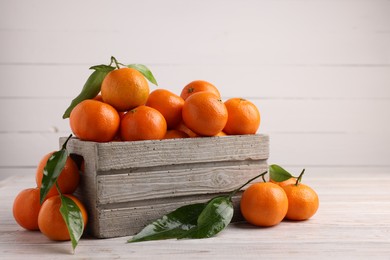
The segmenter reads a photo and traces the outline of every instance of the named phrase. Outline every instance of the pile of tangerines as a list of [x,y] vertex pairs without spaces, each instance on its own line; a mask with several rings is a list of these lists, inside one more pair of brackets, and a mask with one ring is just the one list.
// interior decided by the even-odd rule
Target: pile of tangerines
[[255,134],[260,124],[260,114],[256,106],[249,101],[241,98],[233,98],[222,103],[220,93],[214,85],[208,82],[199,80],[191,82],[183,88],[180,96],[165,89],[157,89],[150,93],[148,82],[138,70],[126,67],[113,70],[106,75],[101,86],[101,93],[93,99],[84,100],[75,106],[71,112],[69,120],[72,132],[81,140],[98,142],[121,141],[153,140],[173,138],[180,138],[204,136],[214,136],[248,134]]
[[[53,240],[57,240],[61,241],[66,240],[70,240],[70,237],[68,229],[60,211],[61,203],[61,198],[56,187],[54,185],[48,192],[42,205],[40,202],[40,190],[45,167],[47,162],[54,153],[49,153],[42,158],[37,167],[35,176],[37,187],[22,190],[15,198],[13,206],[13,214],[16,221],[20,226],[28,230],[40,230],[44,235]],[[58,187],[63,194],[75,202],[81,212],[85,226],[88,219],[87,212],[83,204],[76,197],[72,195],[78,186],[80,178],[79,168],[73,159],[69,156],[66,161],[65,165],[60,174],[57,180]]]

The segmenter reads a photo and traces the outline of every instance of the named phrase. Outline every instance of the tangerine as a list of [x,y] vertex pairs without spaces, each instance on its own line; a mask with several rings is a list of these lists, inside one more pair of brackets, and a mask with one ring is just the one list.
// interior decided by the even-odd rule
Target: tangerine
[[182,112],[183,120],[186,126],[194,132],[199,135],[206,136],[213,136],[217,134],[223,130],[228,119],[228,112],[224,104],[219,97],[217,97],[214,93],[208,92],[198,92],[188,97],[185,101]]
[[143,75],[137,70],[132,68],[119,68],[121,69],[116,69],[108,73],[104,79],[101,86],[101,94],[103,101],[111,105],[119,111],[125,111],[130,110],[138,106],[145,104],[148,98],[149,94],[149,86],[147,81]]
[[182,109],[184,104],[184,100],[179,96],[167,90],[163,89],[157,89],[150,93],[149,97],[145,105],[154,108],[162,114],[166,120],[168,129],[172,129],[179,124],[182,119]]
[[188,84],[183,88],[180,96],[185,100],[190,96],[195,93],[205,91],[213,93],[217,96],[220,97],[220,93],[216,87],[212,84],[206,81],[200,80],[196,80],[194,81],[193,81]]
[[317,211],[319,206],[319,199],[317,193],[310,187],[301,183],[296,184],[292,184],[288,185],[282,187],[287,195],[289,205],[288,210],[286,215],[286,219],[295,220],[304,220],[308,219],[314,215]]
[[[62,193],[72,194],[77,188],[79,183],[80,177],[79,170],[76,164],[73,159],[69,156],[66,161],[65,165],[59,176],[57,180],[58,185]],[[40,161],[36,170],[36,175],[35,177],[38,188],[40,188],[42,183],[43,175],[44,168],[49,158],[52,156],[53,152],[52,152],[45,155]],[[47,194],[47,197],[52,197],[50,196],[58,195],[58,192],[54,184]]]
[[228,135],[224,132],[222,131],[218,133],[214,136],[226,136]]
[[99,94],[92,99],[94,100],[98,100],[96,101],[104,102],[102,98],[101,94]]
[[199,137],[199,135],[195,133],[190,129],[187,127],[183,121],[182,121],[175,127],[175,131],[176,130],[183,132],[188,135],[188,137],[192,138],[195,137]]
[[142,105],[128,112],[123,116],[120,127],[121,139],[125,141],[148,140],[163,139],[166,133],[167,129],[167,124],[165,119],[163,115],[157,110],[153,108],[146,106]]
[[256,106],[251,102],[247,100],[240,98],[232,98],[224,102],[228,112],[228,119],[225,128],[223,129],[226,134],[233,135],[255,134],[259,128],[260,122],[260,114]]
[[188,138],[189,136],[184,132],[178,130],[172,129],[173,130],[168,130],[165,135],[163,139],[167,139],[182,138]]
[[[38,217],[38,223],[40,231],[47,237],[50,239],[60,241],[70,240],[70,236],[65,222],[62,216],[60,211],[61,203],[61,199],[60,194],[49,198],[43,203],[40,211]],[[88,219],[87,213],[85,208],[83,204],[75,197],[71,195],[63,195],[73,200],[80,210],[81,212],[84,224],[84,228],[86,226]]]
[[104,142],[108,142],[113,140],[119,128],[120,121],[120,117],[115,109],[111,105],[95,100],[84,100],[74,107],[70,115],[70,126],[72,131],[79,139],[87,141]]
[[40,188],[28,188],[30,189],[25,189],[20,192],[16,197],[13,204],[13,215],[17,223],[22,227],[28,230],[39,230],[38,223],[38,215],[41,207],[40,200]]
[[250,223],[257,226],[272,226],[277,224],[281,222],[285,216],[287,212],[288,208],[288,200],[286,194],[283,189],[279,186],[273,183],[267,182],[260,183],[255,183],[250,186],[243,192],[241,200],[240,205],[241,212],[244,218]]

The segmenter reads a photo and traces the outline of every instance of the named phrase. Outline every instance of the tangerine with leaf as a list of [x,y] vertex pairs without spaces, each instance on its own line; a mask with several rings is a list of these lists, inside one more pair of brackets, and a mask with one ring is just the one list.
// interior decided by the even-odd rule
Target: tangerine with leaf
[[[110,64],[106,65],[103,64],[90,67],[94,72],[89,77],[85,83],[79,95],[73,99],[71,103],[64,113],[63,118],[68,118],[75,106],[85,100],[94,98],[108,103],[115,107],[120,112],[125,111],[131,108],[145,103],[149,92],[149,88],[145,78],[149,80],[153,84],[157,85],[157,82],[152,73],[145,65],[139,64],[132,64],[126,65],[119,63],[115,57],[111,56],[111,60]],[[96,97],[100,92],[104,92],[101,97]],[[113,71],[113,75],[109,73]]]
[[[78,166],[69,155],[64,166],[58,178],[57,179],[57,183],[62,193],[70,194],[74,192],[77,188],[80,180],[80,176]],[[37,168],[35,177],[38,188],[42,187],[41,186],[44,173],[44,169],[49,159],[53,154],[55,152],[52,152],[45,155],[40,161]],[[48,192],[46,197],[51,197],[59,194],[56,187],[54,185]]]
[[306,169],[303,169],[299,176],[295,177],[287,171],[281,167],[274,164],[269,167],[270,173],[270,179],[280,183],[286,182],[295,179],[295,183],[284,185],[282,187],[286,194],[288,199],[289,205],[288,210],[286,214],[286,219],[295,220],[304,220],[308,219],[314,215],[317,211],[319,207],[319,199],[318,195],[312,188],[307,185],[301,183],[302,177]]
[[130,110],[138,106],[145,104],[148,98],[149,94],[149,87],[148,83],[146,79],[137,69],[131,68],[124,67],[124,68],[115,69],[107,74],[102,83],[101,88],[101,95],[104,102],[109,104],[119,111],[125,111]]
[[295,220],[305,220],[311,218],[317,211],[319,207],[319,198],[316,192],[312,188],[307,185],[301,183],[302,175],[303,177],[304,169],[296,181],[296,183],[283,186],[283,188],[287,196],[289,203],[289,207],[286,215],[286,219]]
[[[63,241],[70,240],[70,236],[68,228],[64,219],[61,213],[60,209],[62,205],[61,199],[61,195],[57,195],[47,199],[42,205],[41,209],[38,216],[38,223],[40,231],[47,237],[52,240]],[[85,228],[88,218],[87,212],[84,206],[79,199],[71,195],[62,195],[67,197],[73,201],[77,206],[80,210]]]

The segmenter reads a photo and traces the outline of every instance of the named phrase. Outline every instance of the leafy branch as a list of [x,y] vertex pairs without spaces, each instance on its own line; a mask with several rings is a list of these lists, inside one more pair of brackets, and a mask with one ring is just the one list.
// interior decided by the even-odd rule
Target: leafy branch
[[228,195],[215,197],[205,203],[199,203],[183,206],[167,214],[148,225],[141,231],[128,241],[129,243],[153,240],[158,240],[175,238],[179,239],[188,238],[196,238],[198,239],[211,237],[222,231],[231,221],[234,212],[232,198],[235,194],[245,186],[254,180],[265,175],[267,170],[251,179]]
[[60,212],[66,224],[70,237],[72,245],[73,253],[83,233],[84,229],[84,222],[82,216],[81,210],[74,201],[70,198],[62,194],[59,186],[57,181],[65,165],[68,158],[69,154],[66,148],[68,142],[72,136],[71,134],[64,143],[59,151],[53,153],[53,154],[48,160],[44,168],[42,182],[40,190],[40,203],[42,204],[51,188],[52,188],[55,184],[61,199],[61,203]]

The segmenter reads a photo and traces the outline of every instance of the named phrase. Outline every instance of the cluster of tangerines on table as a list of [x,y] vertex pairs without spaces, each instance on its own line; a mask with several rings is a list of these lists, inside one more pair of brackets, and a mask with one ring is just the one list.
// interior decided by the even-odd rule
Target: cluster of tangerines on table
[[137,69],[124,67],[109,72],[102,82],[100,94],[93,98],[82,101],[73,108],[69,120],[72,131],[80,140],[100,142],[149,140],[206,136],[214,136],[248,134],[255,134],[260,124],[260,114],[256,106],[250,101],[240,98],[232,98],[222,103],[220,92],[214,85],[206,81],[198,80],[191,82],[183,88],[180,96],[166,89],[157,89],[149,93],[150,89],[147,80]]
[[300,183],[305,170],[303,170],[299,176],[295,177],[278,165],[271,165],[269,168],[270,177],[268,182],[263,178],[264,182],[259,182],[251,185],[243,192],[240,203],[240,209],[242,214],[246,221],[254,225],[267,227],[277,225],[284,219],[299,221],[310,219],[317,212],[319,205],[319,199],[317,194],[310,186]]
[[81,212],[84,224],[84,228],[87,223],[88,219],[86,208],[79,199],[72,195],[77,188],[80,180],[79,168],[75,161],[68,155],[64,166],[57,180],[58,188],[54,186],[49,190],[41,204],[40,194],[42,182],[46,164],[50,157],[53,156],[53,151],[44,156],[39,163],[36,169],[35,178],[37,187],[24,189],[15,198],[13,206],[13,214],[16,221],[21,227],[31,231],[40,230],[44,235],[53,240],[60,240],[58,241],[70,240],[70,235],[66,224],[60,211],[61,205],[61,196],[58,191],[59,189],[63,195],[70,199],[77,205]]

